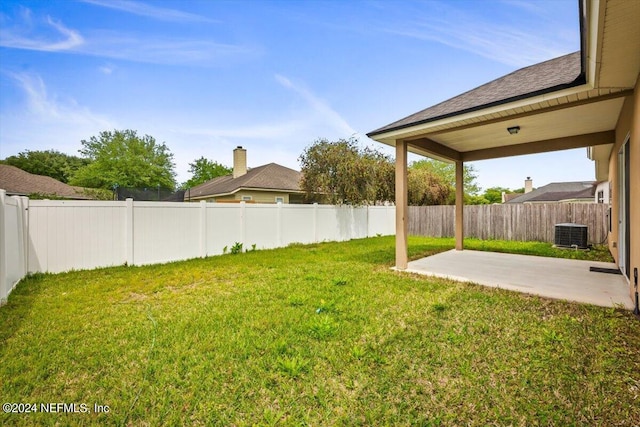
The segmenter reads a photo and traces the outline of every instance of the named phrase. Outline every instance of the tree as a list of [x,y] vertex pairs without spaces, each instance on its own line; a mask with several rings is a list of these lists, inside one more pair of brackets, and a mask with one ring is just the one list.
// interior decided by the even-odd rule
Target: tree
[[301,189],[307,194],[307,200],[321,200],[328,203],[337,204],[370,204],[394,199],[394,168],[391,159],[382,153],[370,148],[360,148],[356,139],[352,138],[347,140],[343,139],[333,142],[323,139],[318,139],[302,153],[299,159],[303,176],[301,180]]
[[446,204],[451,194],[452,190],[451,186],[447,184],[440,178],[425,168],[412,168],[408,170],[408,204],[413,206],[428,205],[439,205]]
[[85,158],[91,160],[90,164],[79,169],[71,179],[71,184],[88,187],[111,189],[115,187],[157,188],[174,189],[176,184],[173,157],[165,143],[158,144],[152,136],[146,135],[140,138],[135,130],[114,130],[101,132],[97,137],[93,136],[88,140],[81,140],[83,148],[79,151]]
[[71,156],[55,150],[37,151],[26,150],[17,155],[8,157],[0,163],[11,165],[19,168],[27,172],[38,175],[48,176],[64,183],[68,183],[72,175],[80,168],[86,166],[90,163],[90,159],[85,159],[75,156]]
[[491,204],[496,203],[502,203],[502,193],[513,193],[510,189],[502,187],[493,187],[486,189],[482,196]]
[[[330,142],[324,139],[319,139],[300,156],[303,176],[300,187],[307,193],[307,199],[319,199],[332,204],[346,203],[351,204],[373,204],[379,202],[395,200],[395,167],[393,159],[377,150],[369,148],[359,148],[357,140],[353,139]],[[411,168],[408,173],[408,201],[410,205],[434,205],[446,203],[452,191],[451,187],[439,177],[425,168],[419,169]]]
[[490,204],[489,200],[488,200],[482,195],[471,195],[465,194],[464,197],[464,201],[465,205],[479,205]]
[[189,163],[189,171],[193,176],[181,186],[184,188],[190,188],[208,181],[216,177],[228,175],[232,173],[232,169],[214,161],[209,160],[203,157],[196,159],[193,163]]
[[[430,159],[426,159],[413,162],[410,166],[410,169],[425,169],[429,171],[440,178],[441,180],[455,190],[455,163],[446,163],[441,161]],[[476,195],[480,192],[480,188],[476,182],[477,174],[473,165],[465,164],[463,168],[463,179],[464,191],[466,196],[472,196]],[[455,191],[452,191],[447,202],[447,203],[451,204],[455,202]]]

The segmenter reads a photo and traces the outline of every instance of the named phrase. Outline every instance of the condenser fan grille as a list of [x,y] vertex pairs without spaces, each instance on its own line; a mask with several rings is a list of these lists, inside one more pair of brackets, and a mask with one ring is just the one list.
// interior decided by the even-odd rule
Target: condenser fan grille
[[561,247],[570,247],[584,249],[588,248],[587,240],[588,228],[586,225],[568,223],[563,224],[555,224],[555,234],[554,245]]

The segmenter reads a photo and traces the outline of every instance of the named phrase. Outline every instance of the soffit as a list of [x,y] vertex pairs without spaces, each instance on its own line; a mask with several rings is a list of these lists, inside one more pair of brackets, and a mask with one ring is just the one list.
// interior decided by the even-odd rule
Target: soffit
[[[604,101],[524,116],[517,119],[506,118],[500,121],[494,121],[488,124],[481,124],[463,129],[454,129],[429,135],[430,139],[454,150],[462,152],[527,143],[532,142],[600,132],[614,129],[625,98],[616,98]],[[507,127],[520,126],[519,134],[513,135],[509,134]]]
[[425,136],[431,137],[441,133],[447,133],[454,129],[474,127],[481,125],[498,121],[517,120],[526,116],[542,113],[546,111],[550,112],[569,107],[618,97],[622,98],[632,93],[626,88],[612,88],[592,89],[586,86],[582,86],[539,96],[533,99],[526,99],[476,112],[469,113],[424,124],[409,128],[392,131],[372,137],[377,141],[394,146],[396,139],[410,139]]
[[604,22],[597,83],[597,87],[618,87],[633,88],[640,72],[640,2],[636,0],[610,0],[605,3]]
[[588,159],[596,161],[608,161],[610,157],[610,153],[614,146],[614,144],[606,144],[597,146],[590,147],[588,151]]

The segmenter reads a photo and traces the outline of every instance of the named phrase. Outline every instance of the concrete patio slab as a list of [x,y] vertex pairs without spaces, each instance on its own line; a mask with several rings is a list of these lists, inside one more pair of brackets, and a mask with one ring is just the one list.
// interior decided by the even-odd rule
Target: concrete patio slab
[[586,303],[607,307],[622,306],[628,309],[633,309],[633,303],[630,297],[628,283],[622,275],[589,271],[591,267],[617,269],[616,265],[612,263],[563,259],[467,250],[461,251],[450,250],[446,252],[409,262],[407,272],[427,275],[474,283],[557,299]]

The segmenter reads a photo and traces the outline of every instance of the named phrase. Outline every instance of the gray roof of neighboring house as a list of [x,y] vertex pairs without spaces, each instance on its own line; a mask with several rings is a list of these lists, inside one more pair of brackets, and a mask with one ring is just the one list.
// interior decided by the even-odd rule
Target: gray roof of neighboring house
[[450,99],[406,117],[369,133],[366,135],[371,136],[393,130],[400,129],[497,105],[517,100],[531,97],[584,83],[584,76],[582,72],[581,52],[577,52],[524,68],[523,68]]
[[505,202],[505,203],[517,197],[520,197],[521,194],[519,193],[506,193],[508,194],[504,194]]
[[595,189],[597,183],[594,181],[587,181],[585,182],[569,182],[551,183],[505,202],[509,204],[529,202],[555,202],[563,200],[576,199],[594,199]]
[[185,198],[195,198],[228,194],[233,193],[241,189],[267,189],[272,191],[289,192],[301,192],[299,183],[302,176],[301,172],[273,163],[270,163],[265,165],[249,169],[245,175],[235,178],[231,175],[218,177],[197,186],[191,188],[185,194]]
[[47,176],[32,174],[16,167],[10,165],[0,164],[0,188],[6,190],[9,195],[22,195],[27,196],[31,194],[51,195],[71,199],[93,199],[83,194],[83,188],[71,186]]

